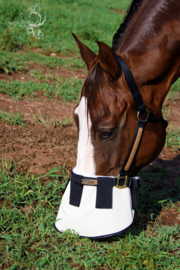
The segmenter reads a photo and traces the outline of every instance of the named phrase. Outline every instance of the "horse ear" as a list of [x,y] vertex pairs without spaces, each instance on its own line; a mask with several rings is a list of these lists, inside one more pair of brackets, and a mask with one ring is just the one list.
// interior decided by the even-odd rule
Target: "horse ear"
[[73,36],[79,48],[81,55],[81,56],[86,64],[86,65],[88,69],[88,70],[92,67],[93,63],[93,62],[97,57],[97,55],[92,51],[77,38],[75,34],[72,33]]
[[110,75],[113,79],[117,79],[121,74],[121,69],[112,50],[108,45],[102,42],[98,41],[99,48],[99,52],[98,57],[99,63],[105,72]]

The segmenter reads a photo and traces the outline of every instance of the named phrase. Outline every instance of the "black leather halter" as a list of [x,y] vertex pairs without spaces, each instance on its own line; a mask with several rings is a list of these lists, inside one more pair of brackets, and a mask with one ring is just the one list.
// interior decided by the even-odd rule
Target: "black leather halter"
[[[145,111],[148,111],[145,106],[142,100],[142,98],[139,91],[134,79],[127,65],[121,57],[116,54],[115,55],[116,59],[118,63],[122,69],[124,73],[126,81],[128,85],[135,103],[137,110],[140,114]],[[162,122],[166,128],[168,126],[168,122],[162,118],[160,118],[155,115],[151,113],[148,113],[148,117],[146,122]]]
[[[168,122],[162,118],[160,118],[153,114],[149,112],[149,111],[145,106],[142,100],[142,98],[139,91],[134,79],[127,65],[123,59],[115,53],[116,60],[122,69],[124,73],[126,81],[128,85],[135,103],[137,110],[137,116],[138,120],[134,137],[131,146],[124,164],[119,174],[121,176],[128,176],[129,172],[131,166],[130,165],[128,170],[126,169],[127,165],[127,163],[130,157],[136,141],[138,134],[138,132],[141,128],[141,137],[135,150],[135,153],[130,163],[132,164],[132,163],[135,158],[136,154],[137,154],[140,142],[141,141],[145,126],[147,122],[155,122],[153,123],[161,122],[165,127],[165,129],[168,125]],[[140,118],[140,115],[145,112],[146,112],[146,117],[144,120]]]
[[[141,184],[140,177],[129,177],[129,172],[132,164],[137,154],[142,137],[145,128],[146,122],[152,122],[154,123],[161,122],[166,128],[168,124],[166,120],[162,119],[151,113],[149,111],[145,106],[143,102],[137,86],[131,73],[128,67],[122,58],[115,54],[118,63],[121,67],[124,73],[126,81],[132,94],[137,110],[137,116],[138,120],[134,137],[131,146],[124,164],[120,172],[117,177],[105,177],[107,176],[99,177],[87,177],[80,175],[78,175],[72,172],[71,177],[70,202],[70,204],[79,207],[81,200],[84,185],[91,186],[97,186],[96,208],[112,208],[112,189],[115,185],[119,189],[123,189],[129,187],[130,189],[132,201],[132,209],[137,209],[137,192],[138,188]],[[146,111],[146,118],[141,120],[140,115]]]

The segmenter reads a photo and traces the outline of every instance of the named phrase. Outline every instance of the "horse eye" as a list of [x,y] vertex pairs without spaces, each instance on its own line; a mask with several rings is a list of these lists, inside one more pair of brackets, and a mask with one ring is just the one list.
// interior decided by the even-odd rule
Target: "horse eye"
[[105,131],[107,132],[102,132],[101,136],[101,140],[104,140],[109,138],[113,135],[114,131],[115,130],[113,130],[109,132]]

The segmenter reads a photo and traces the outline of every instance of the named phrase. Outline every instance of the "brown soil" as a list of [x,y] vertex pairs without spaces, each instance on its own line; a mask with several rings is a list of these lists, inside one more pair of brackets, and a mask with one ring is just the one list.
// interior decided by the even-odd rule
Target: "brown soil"
[[62,101],[56,102],[48,99],[39,93],[37,93],[37,97],[38,101],[31,101],[25,100],[15,101],[5,95],[0,94],[0,104],[1,110],[8,112],[14,112],[21,111],[25,117],[23,118],[28,121],[26,123],[26,127],[12,126],[6,122],[0,121],[0,161],[2,157],[8,161],[12,159],[18,163],[27,157],[27,159],[21,163],[20,168],[26,171],[33,167],[30,173],[38,173],[45,174],[50,168],[61,166],[65,163],[68,169],[72,169],[75,164],[76,159],[77,137],[77,132],[74,122],[69,126],[60,126],[46,125],[36,122],[33,117],[33,114],[37,116],[41,112],[43,119],[52,119],[55,121],[61,122],[62,120],[72,118],[72,114],[73,110],[76,105],[75,103],[66,103]]
[[126,12],[124,10],[112,9],[111,10],[113,11],[120,14],[121,15],[125,15]]
[[171,226],[177,223],[180,225],[180,212],[177,210],[180,209],[180,204],[178,201],[176,204],[175,202],[175,207],[166,209],[163,209],[160,214],[158,218],[158,223],[160,224],[167,225]]
[[[32,80],[39,82],[39,80],[35,78],[32,77],[31,72],[32,71],[37,71],[41,73],[42,75],[46,76],[47,72],[48,73],[52,76],[52,78],[49,82],[53,81],[53,77],[56,76],[66,78],[71,77],[78,78],[83,80],[86,76],[85,73],[83,73],[81,69],[77,71],[73,70],[67,70],[63,68],[55,67],[57,68],[51,68],[51,69],[45,66],[41,66],[37,64],[32,64],[28,66],[28,70],[24,71],[16,72],[11,73],[13,74],[0,73],[0,80],[11,81],[17,80],[21,81],[25,81]],[[41,82],[44,82],[44,79],[42,79]]]

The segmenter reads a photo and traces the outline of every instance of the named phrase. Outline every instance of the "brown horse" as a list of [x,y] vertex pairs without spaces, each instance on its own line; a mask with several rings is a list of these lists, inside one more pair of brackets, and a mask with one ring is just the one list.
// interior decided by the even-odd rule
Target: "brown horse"
[[[132,5],[142,2],[134,13],[132,8],[126,19],[126,28],[121,31],[121,26],[114,38],[112,49],[107,45],[98,41],[99,49],[99,54],[95,55],[92,51],[75,38],[81,53],[81,55],[87,66],[89,71],[88,77],[85,82],[81,95],[87,99],[88,110],[92,124],[91,129],[91,138],[94,169],[93,174],[99,175],[116,176],[123,164],[128,153],[135,132],[137,120],[137,111],[135,105],[124,76],[114,56],[114,52],[122,57],[131,71],[141,94],[144,103],[148,110],[159,117],[162,117],[162,107],[163,103],[172,83],[176,81],[180,74],[180,15],[180,3],[175,0],[146,0],[142,1],[133,1]],[[137,156],[131,167],[130,174],[135,175],[139,172],[141,168],[153,161],[159,154],[164,146],[166,134],[165,128],[162,123],[147,123]],[[82,150],[86,156],[86,148],[78,150],[78,156]],[[86,166],[88,162],[85,162],[85,167],[83,173],[87,172]],[[75,120],[78,126],[78,120],[75,113]]]
[[[180,74],[180,2],[176,0],[134,0],[124,21],[114,36],[112,48],[102,42],[98,42],[99,48],[98,56],[74,36],[82,57],[86,64],[89,72],[84,84],[81,94],[81,99],[79,104],[74,111],[74,119],[78,128],[79,135],[77,159],[76,167],[72,170],[74,174],[94,178],[98,176],[111,177],[117,177],[125,162],[135,134],[137,123],[137,107],[122,69],[117,60],[118,56],[125,62],[132,74],[146,109],[151,114],[155,115],[158,119],[162,119],[162,106],[171,85],[176,81]],[[166,135],[166,127],[162,121],[147,121],[140,143],[135,147],[136,149],[127,171],[127,177],[135,176],[139,172],[141,168],[153,161],[159,154],[164,146]],[[79,231],[80,235],[90,236],[111,235],[119,230],[108,230],[102,233],[93,234],[89,234],[80,229]],[[141,113],[142,119],[146,118],[148,113]],[[68,228],[73,228],[73,226],[65,226]],[[65,229],[58,228],[61,232]]]

